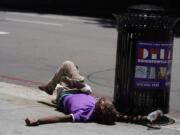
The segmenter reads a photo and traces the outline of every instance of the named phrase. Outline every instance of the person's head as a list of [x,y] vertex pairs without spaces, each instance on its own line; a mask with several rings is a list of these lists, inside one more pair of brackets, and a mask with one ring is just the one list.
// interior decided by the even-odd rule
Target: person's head
[[118,113],[115,108],[114,105],[111,104],[106,102],[105,98],[101,98],[100,100],[99,98],[99,102],[98,100],[95,106],[94,115],[93,113],[94,117],[94,121],[99,122],[97,123],[108,124],[114,124],[114,123],[116,120]]

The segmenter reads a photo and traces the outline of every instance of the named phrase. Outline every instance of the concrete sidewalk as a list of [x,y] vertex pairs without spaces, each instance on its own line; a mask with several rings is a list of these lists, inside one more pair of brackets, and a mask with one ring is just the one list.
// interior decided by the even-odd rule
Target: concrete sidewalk
[[159,130],[148,130],[147,127],[135,124],[125,123],[116,123],[116,125],[109,126],[107,125],[102,125],[95,123],[60,123],[43,125],[35,127],[27,127],[25,124],[24,119],[27,117],[31,118],[35,118],[54,115],[61,113],[57,111],[56,112],[55,107],[47,105],[56,95],[50,96],[42,92],[37,89],[26,87],[18,85],[2,82],[0,82],[0,135],[14,135],[19,134],[17,135],[23,134],[30,135],[35,134],[42,135],[40,134],[47,135],[51,134],[56,135],[60,135],[58,134],[67,135],[113,135],[117,134],[122,135],[141,135],[139,134],[148,135],[159,135],[180,134],[180,122],[179,118],[174,117],[170,112],[169,116],[177,121],[172,125],[164,126]]

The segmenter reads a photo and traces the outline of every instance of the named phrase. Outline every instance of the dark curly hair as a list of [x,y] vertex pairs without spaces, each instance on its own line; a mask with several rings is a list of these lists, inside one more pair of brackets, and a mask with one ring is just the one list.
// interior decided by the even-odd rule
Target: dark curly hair
[[101,99],[98,100],[100,101],[97,101],[94,112],[94,121],[95,121],[102,124],[114,124],[115,120],[116,121],[118,113],[115,108],[114,105],[111,104],[106,102],[105,98],[101,98]]

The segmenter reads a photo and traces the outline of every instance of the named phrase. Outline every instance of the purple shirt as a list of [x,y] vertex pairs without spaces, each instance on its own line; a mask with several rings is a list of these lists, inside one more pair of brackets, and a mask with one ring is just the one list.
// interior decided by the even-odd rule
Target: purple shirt
[[71,114],[73,118],[73,119],[75,122],[79,122],[88,121],[90,118],[95,108],[96,100],[96,99],[89,95],[83,94],[75,94],[67,96],[64,98],[63,105],[64,108],[63,109],[65,114]]

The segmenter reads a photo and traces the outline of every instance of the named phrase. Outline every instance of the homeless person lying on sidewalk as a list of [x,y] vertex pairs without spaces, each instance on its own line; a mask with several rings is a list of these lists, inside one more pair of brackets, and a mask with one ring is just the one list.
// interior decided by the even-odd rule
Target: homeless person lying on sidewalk
[[114,106],[106,101],[105,98],[101,98],[98,100],[91,95],[92,91],[90,87],[90,86],[85,83],[85,79],[84,77],[80,75],[78,68],[73,62],[69,61],[65,61],[62,65],[57,71],[53,78],[51,79],[47,85],[43,86],[39,86],[39,89],[51,95],[52,95],[55,89],[57,90],[57,98],[52,102],[57,104],[58,109],[64,113],[66,115],[51,116],[42,118],[34,119],[30,120],[28,117],[25,121],[28,127],[29,126],[34,126],[42,124],[54,123],[61,122],[85,122],[92,121],[103,124],[112,124],[117,121],[130,122],[140,122],[144,121],[148,122],[152,122],[152,120],[155,120],[162,115],[161,111],[156,111],[156,113],[152,113],[154,119],[151,119],[147,116],[130,116],[122,115],[118,112],[116,110]]

